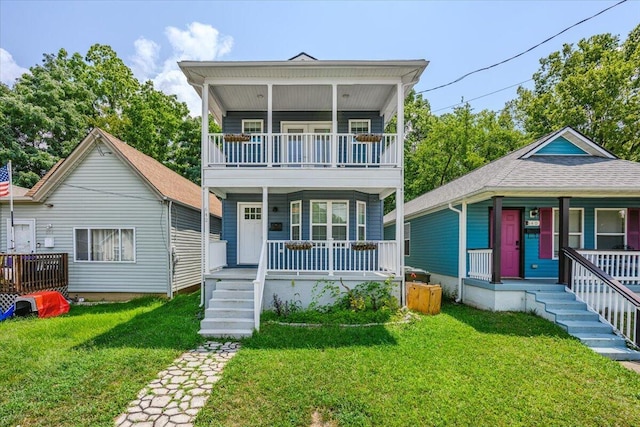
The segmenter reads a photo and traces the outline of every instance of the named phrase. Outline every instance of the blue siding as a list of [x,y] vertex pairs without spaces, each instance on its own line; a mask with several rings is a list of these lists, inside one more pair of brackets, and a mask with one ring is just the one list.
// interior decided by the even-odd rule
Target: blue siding
[[589,154],[574,144],[563,137],[559,137],[548,144],[541,149],[536,152],[536,154],[543,155],[584,155]]
[[[269,204],[268,219],[269,223],[282,222],[282,231],[268,231],[268,240],[288,240],[290,235],[290,217],[289,213],[291,201],[302,200],[302,240],[310,240],[310,200],[349,200],[349,240],[356,240],[356,201],[365,201],[367,205],[367,240],[382,240],[383,226],[383,203],[376,194],[372,195],[355,191],[313,191],[309,190],[286,194],[269,194]],[[223,239],[227,241],[227,262],[230,267],[237,266],[237,202],[261,202],[263,194],[228,194],[227,198],[222,201],[223,215],[222,223],[223,231]]]
[[[584,249],[595,249],[595,208],[619,208],[640,207],[640,199],[623,198],[619,199],[610,198],[604,199],[595,199],[574,198],[570,199],[570,208],[583,208],[584,216]],[[539,234],[525,234],[523,238],[524,244],[524,278],[543,278],[556,277],[558,273],[557,259],[539,259]],[[488,200],[468,206],[468,226],[467,245],[468,249],[489,247],[489,209],[492,205],[492,201]],[[558,208],[558,198],[504,198],[503,200],[503,208],[524,208],[523,221],[530,220],[539,220],[529,216],[532,209],[545,207]],[[537,264],[537,268],[532,267]]]
[[[280,122],[285,121],[332,121],[332,114],[330,111],[273,111],[273,133],[280,133]],[[348,121],[351,119],[371,119],[371,133],[382,133],[384,124],[383,119],[377,111],[342,111],[338,113],[338,133],[348,133]],[[252,112],[242,111],[230,111],[223,119],[223,132],[228,133],[242,133],[242,119],[261,119],[265,122],[264,127],[265,134],[267,130],[266,119],[267,121],[267,111],[256,111]]]
[[459,220],[458,214],[450,210],[446,209],[434,213],[409,220],[411,224],[410,256],[405,256],[405,265],[423,269],[433,273],[452,276],[457,276],[459,246],[458,242]]

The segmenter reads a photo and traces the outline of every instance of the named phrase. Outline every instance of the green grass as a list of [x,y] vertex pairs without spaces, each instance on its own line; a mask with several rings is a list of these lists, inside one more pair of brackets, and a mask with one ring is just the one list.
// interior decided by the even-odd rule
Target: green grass
[[363,311],[356,311],[345,309],[335,309],[329,312],[323,313],[316,310],[301,310],[292,312],[285,316],[278,316],[274,311],[267,311],[262,314],[261,318],[262,322],[299,323],[330,325],[353,324],[384,323],[401,321],[404,317],[404,312],[400,310],[393,311],[384,309],[376,311],[369,310]]
[[442,314],[430,317],[422,316],[412,324],[353,328],[330,326],[318,328],[301,328],[264,323],[261,332],[243,343],[243,348],[225,368],[224,374],[197,420],[196,426],[310,426],[313,412],[320,412],[324,421],[343,426],[429,426],[433,425],[488,426],[601,426],[605,425],[640,426],[640,375],[595,354],[548,321],[526,313],[492,313],[452,304],[444,304]]
[[[538,425],[571,426],[640,425],[640,375],[597,355],[547,321],[525,313],[491,313],[446,303],[440,316],[420,317],[410,324],[349,328],[333,326],[302,328],[263,323],[261,332],[243,342],[243,348],[229,363],[195,425],[200,426],[310,426],[314,411],[339,426],[397,426],[450,425],[499,426]],[[181,353],[201,342],[197,332],[199,324],[198,293],[168,302],[150,297],[126,303],[74,308],[68,315],[50,319],[17,319],[0,323],[0,426],[109,426],[142,388]]]
[[179,355],[202,341],[197,333],[199,325],[198,294],[177,297],[169,302],[154,298],[145,298],[126,303],[91,306],[73,306],[69,314],[60,317],[47,319],[13,319],[0,323],[0,426],[113,426],[113,421],[135,397],[138,391]]

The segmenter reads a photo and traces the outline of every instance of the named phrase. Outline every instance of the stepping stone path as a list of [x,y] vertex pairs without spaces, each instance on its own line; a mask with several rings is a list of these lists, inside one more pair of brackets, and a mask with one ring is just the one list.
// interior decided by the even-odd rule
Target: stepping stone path
[[224,343],[214,342],[208,342],[196,349],[186,352],[173,362],[172,366],[159,373],[157,378],[138,393],[137,399],[131,402],[126,412],[120,415],[115,421],[115,427],[186,427],[191,426],[198,412],[205,404],[211,392],[214,383],[219,380],[224,366],[236,353],[240,347],[239,343],[228,342]]

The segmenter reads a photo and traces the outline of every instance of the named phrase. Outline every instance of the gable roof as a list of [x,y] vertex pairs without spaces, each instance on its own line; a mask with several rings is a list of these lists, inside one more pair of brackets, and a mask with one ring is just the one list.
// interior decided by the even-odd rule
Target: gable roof
[[292,61],[312,60],[316,60],[318,59],[310,55],[305,52],[300,52],[300,53],[287,60]]
[[[36,201],[44,200],[48,195],[65,177],[93,146],[96,141],[102,142],[140,177],[160,198],[166,198],[178,203],[201,210],[201,188],[187,179],[170,169],[151,157],[140,152],[102,129],[94,128],[66,159],[61,160],[26,194]],[[209,196],[209,209],[211,214],[221,218],[221,202],[213,195]]]
[[[629,196],[640,197],[640,163],[620,159],[571,128],[568,127],[547,135],[528,145],[508,154],[448,183],[405,203],[404,208],[405,217],[415,216],[421,213],[443,209],[447,207],[449,203],[456,204],[464,200],[473,202],[487,199],[494,195],[517,196],[601,196]],[[591,155],[535,155],[536,152],[561,137],[571,141],[579,137],[580,147]],[[384,216],[385,223],[395,221],[395,210]]]

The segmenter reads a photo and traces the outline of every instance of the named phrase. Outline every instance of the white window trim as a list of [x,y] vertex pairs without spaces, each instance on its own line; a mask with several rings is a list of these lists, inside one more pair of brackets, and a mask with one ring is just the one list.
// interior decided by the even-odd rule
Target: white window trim
[[[262,144],[262,136],[264,133],[264,120],[260,119],[242,119],[242,132],[240,133],[251,135],[250,140],[242,143],[245,144]],[[256,133],[250,133],[245,131],[245,122],[256,122],[260,123],[260,131]]]
[[[31,233],[30,246],[30,253],[35,253],[37,248],[36,239],[36,219],[14,219],[14,225],[29,225]],[[6,245],[7,253],[13,252],[14,248],[10,248],[11,234],[11,219],[7,218],[7,223]]]
[[[346,224],[337,224],[338,226],[342,226],[346,225],[346,237],[349,242],[349,218],[350,214],[349,207],[349,200],[332,199],[330,200],[310,200],[309,209],[309,216],[310,220],[309,227],[309,240],[313,240],[313,225],[323,225],[327,226],[327,240],[333,240],[332,235],[332,229],[333,227],[331,211],[332,211],[332,205],[334,202],[339,203],[346,203],[347,216],[346,220]],[[313,223],[313,203],[327,203],[327,223]]]
[[[302,200],[296,200],[290,202],[290,231],[289,236],[292,241],[293,239],[293,229],[296,225],[299,229],[299,239],[302,240],[302,217],[303,213],[302,206]],[[293,207],[295,204],[299,204],[299,223],[295,224],[293,222]]]
[[409,243],[408,245],[409,251],[405,251],[404,255],[405,257],[409,257],[410,256],[410,252],[411,230],[411,223],[409,222],[405,222],[404,225],[404,233],[403,250],[404,250],[406,242],[408,241]]
[[[93,226],[89,227],[73,227],[73,262],[82,263],[98,263],[115,264],[113,263],[122,264],[133,264],[137,262],[137,240],[136,238],[137,232],[135,227],[129,227],[125,226],[121,227],[107,226]],[[122,246],[121,230],[133,230],[133,261],[98,261],[89,259],[87,260],[77,260],[76,235],[76,230],[87,230],[89,239],[91,235],[90,230],[103,230],[105,229],[114,230],[119,230],[120,235],[119,236],[120,246]],[[89,245],[89,249],[91,249],[91,245]],[[89,250],[89,258],[91,253]]]
[[[356,240],[367,240],[367,206],[366,202],[362,201],[356,201]],[[361,206],[364,211],[364,223],[361,225],[359,221],[360,215],[359,215]],[[359,238],[360,234],[359,232],[360,228],[364,228],[364,238],[362,239]]]
[[352,129],[352,123],[355,122],[367,122],[368,126],[368,131],[364,133],[371,133],[371,120],[369,119],[357,119],[353,118],[355,119],[349,119],[348,122],[348,132],[351,134],[353,134]]
[[245,133],[245,124],[248,122],[255,122],[260,123],[260,132],[257,133],[264,133],[264,120],[262,119],[243,119],[241,123],[242,129],[242,133]]
[[[627,227],[628,209],[624,208],[595,208],[594,217],[594,247],[597,251],[598,247],[598,236],[623,236],[623,245],[627,245]],[[623,223],[624,229],[622,233],[612,233],[598,232],[598,211],[624,211],[625,214]]]
[[[552,259],[556,260],[560,258],[556,255],[555,238],[557,232],[559,236],[559,232],[555,228],[555,216],[557,211],[559,216],[559,208],[552,208]],[[584,240],[585,230],[584,223],[585,219],[584,214],[584,208],[570,208],[570,211],[581,211],[581,233],[579,233],[580,237],[580,247],[583,248],[584,246]],[[569,236],[574,235],[578,235],[578,233],[571,233],[570,231]]]

